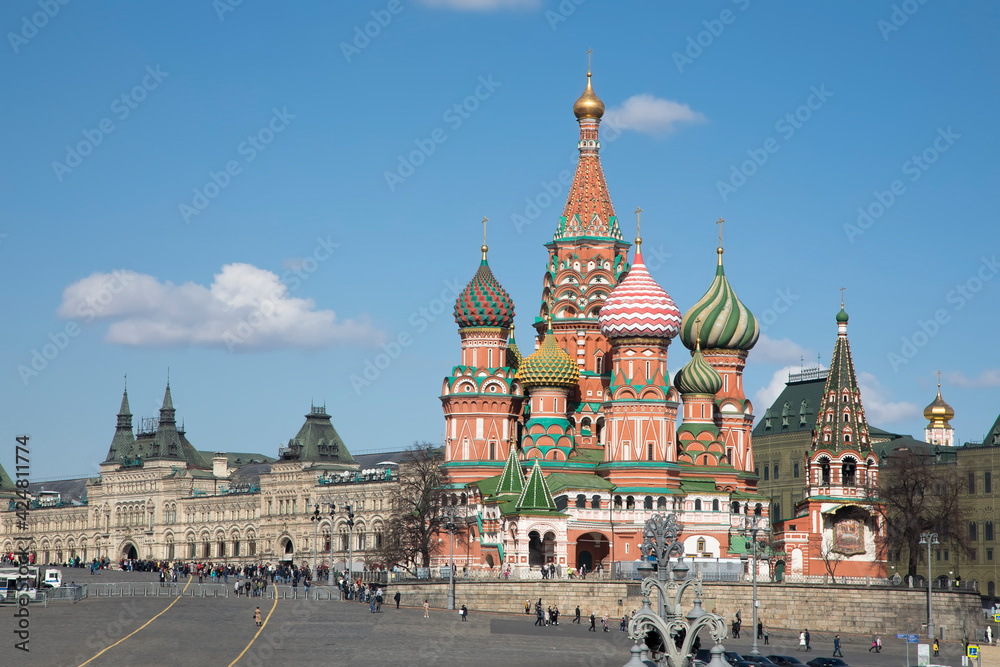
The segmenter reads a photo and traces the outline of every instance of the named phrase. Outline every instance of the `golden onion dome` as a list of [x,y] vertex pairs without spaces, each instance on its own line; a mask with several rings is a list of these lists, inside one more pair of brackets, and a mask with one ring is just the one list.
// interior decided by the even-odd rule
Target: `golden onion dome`
[[943,400],[939,383],[937,395],[933,402],[926,407],[923,412],[924,416],[929,422],[929,428],[941,427],[950,428],[949,420],[955,416],[953,408]]
[[587,72],[587,85],[583,94],[578,98],[574,104],[573,109],[575,116],[579,119],[590,118],[601,119],[605,111],[605,106],[602,100],[594,93],[591,82],[591,71]]

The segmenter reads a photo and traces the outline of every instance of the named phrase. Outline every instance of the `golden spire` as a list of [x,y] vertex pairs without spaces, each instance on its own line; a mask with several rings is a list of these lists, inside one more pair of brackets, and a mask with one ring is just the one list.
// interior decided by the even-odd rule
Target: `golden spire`
[[641,233],[640,219],[640,215],[643,210],[640,206],[635,211],[637,218],[637,236],[635,240],[637,253],[638,252],[642,242]]
[[487,255],[488,247],[486,244],[486,223],[488,222],[488,218],[484,216],[481,222],[483,226],[483,244],[481,250],[483,255],[482,260],[485,261],[487,260]]
[[841,296],[841,302],[842,310],[844,307],[844,293],[846,289],[846,287],[842,287],[840,288]]
[[722,224],[726,221],[720,217],[716,222],[718,226],[718,230],[719,244],[717,249],[718,259],[718,264],[721,265],[722,263],[722,256],[724,252],[722,245]]
[[588,61],[587,84],[585,91],[576,101],[573,108],[575,116],[579,119],[590,118],[599,119],[603,116],[605,109],[605,105],[593,91],[591,80],[592,75],[590,67],[590,57],[593,50],[589,48],[588,53]]

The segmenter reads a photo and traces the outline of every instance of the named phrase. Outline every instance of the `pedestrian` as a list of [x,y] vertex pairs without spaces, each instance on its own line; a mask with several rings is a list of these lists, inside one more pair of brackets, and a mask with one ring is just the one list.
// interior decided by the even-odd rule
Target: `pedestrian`
[[461,607],[460,613],[462,617],[462,621],[465,622],[467,621],[468,611],[467,607],[464,603]]
[[763,637],[763,625],[762,620],[758,620],[757,627],[757,639],[762,639]]
[[876,653],[880,653],[882,645],[882,641],[879,635],[877,633],[876,636]]
[[933,656],[937,657],[938,655],[939,657],[939,644],[937,639],[935,638],[934,642],[933,643]]
[[799,636],[799,646],[798,651],[805,651],[807,646],[806,641],[806,634],[804,630]]
[[262,624],[261,611],[259,606],[257,606],[254,615],[254,619],[257,627],[261,627]]
[[596,626],[595,628],[596,618],[596,614],[597,613],[593,612],[590,616],[590,626],[588,630],[589,631],[596,632]]
[[544,613],[540,605],[536,605],[536,619],[535,626],[545,626],[544,619]]
[[620,626],[620,631],[622,632],[626,632],[627,630],[628,620],[628,616],[627,615],[623,615],[621,619]]
[[573,623],[578,624],[582,623],[581,622],[581,611],[579,605],[577,605],[575,609],[575,616],[573,622]]
[[396,603],[396,609],[399,609],[400,603],[401,595],[400,591],[397,590],[394,595],[395,605]]
[[241,586],[240,582],[237,581],[234,585],[234,591],[237,597],[239,597],[241,593]]
[[544,615],[544,625],[546,626],[550,625],[551,619],[551,607],[549,607],[545,610]]
[[554,605],[552,610],[551,615],[552,624],[557,626],[559,625],[558,620],[559,614],[560,614],[559,610],[558,605]]
[[809,632],[808,629],[805,629],[804,634],[805,635],[805,639],[806,651],[809,652],[811,651],[810,641],[811,637]]
[[425,599],[423,603],[424,613],[424,618],[429,618],[429,603],[428,599]]
[[608,616],[606,612],[602,617],[602,623],[604,633],[609,631],[608,619]]
[[766,626],[765,626],[763,630],[763,634],[764,644],[767,645],[769,644],[769,632]]
[[838,633],[834,639],[834,646],[833,657],[843,657],[841,649],[841,641]]
[[525,606],[525,615],[530,614],[530,600],[526,598],[524,608]]

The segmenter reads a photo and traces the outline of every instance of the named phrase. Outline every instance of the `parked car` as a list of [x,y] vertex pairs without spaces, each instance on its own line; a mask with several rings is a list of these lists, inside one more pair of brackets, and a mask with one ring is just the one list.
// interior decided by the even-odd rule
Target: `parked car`
[[47,569],[45,572],[45,577],[43,583],[43,588],[58,588],[62,585],[61,572],[59,569]]
[[744,667],[743,663],[749,666],[772,667],[777,667],[773,661],[764,656],[754,656],[744,656],[743,660],[738,663],[739,667]]
[[[725,651],[723,657],[728,664],[734,667],[736,666],[738,662],[745,660],[740,654],[732,651]],[[708,649],[699,649],[694,658],[707,664],[711,662],[712,656]]]
[[780,667],[787,667],[803,666],[804,664],[795,657],[791,656],[775,655],[768,655],[767,658]]
[[848,663],[839,658],[831,657],[818,657],[806,663],[809,667],[849,667]]

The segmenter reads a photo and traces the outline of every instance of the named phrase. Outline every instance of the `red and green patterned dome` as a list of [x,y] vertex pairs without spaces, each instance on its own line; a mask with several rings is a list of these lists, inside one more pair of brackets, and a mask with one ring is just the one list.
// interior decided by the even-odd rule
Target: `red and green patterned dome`
[[580,377],[579,364],[574,360],[557,343],[550,325],[542,343],[538,350],[523,359],[516,373],[516,377],[525,388],[540,387],[559,387],[571,389],[576,387]]
[[487,246],[482,247],[483,254],[480,267],[470,282],[459,295],[454,308],[455,321],[461,327],[501,327],[508,328],[512,325],[514,317],[514,302],[492,274],[487,259]]

